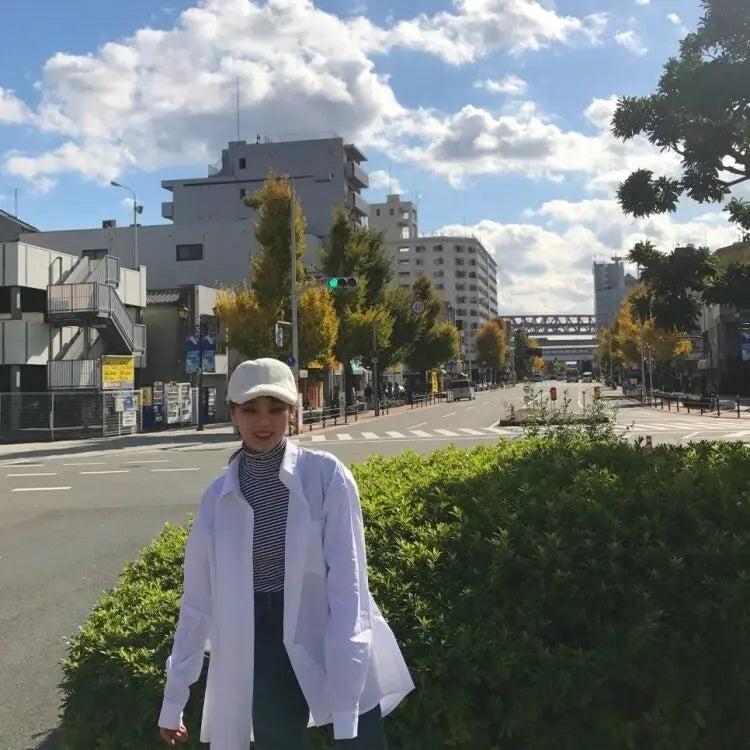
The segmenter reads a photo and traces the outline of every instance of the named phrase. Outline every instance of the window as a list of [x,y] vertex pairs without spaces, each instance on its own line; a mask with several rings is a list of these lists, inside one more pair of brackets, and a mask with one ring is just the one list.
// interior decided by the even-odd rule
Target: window
[[469,259],[469,263],[467,263],[471,266],[477,266],[476,259]]
[[417,245],[415,249],[416,252],[418,253],[422,253],[426,252],[426,247],[423,245]]
[[456,302],[457,304],[461,304],[466,302],[466,297],[464,296],[460,296],[456,298]]
[[477,276],[476,272],[469,272],[469,278],[477,278]]
[[433,265],[440,265],[444,264],[444,260],[441,256],[441,258],[433,258]]
[[[376,216],[380,216],[381,214],[379,207],[377,210],[376,208]],[[290,263],[291,265],[291,261],[290,259]],[[291,214],[291,211],[290,212]]]
[[455,265],[462,266],[460,265],[465,265],[465,260],[462,258],[454,258],[455,264]]
[[176,247],[176,261],[194,261],[203,259],[203,243],[199,244],[178,244]]
[[443,278],[444,276],[444,272],[443,270],[433,271],[433,277],[436,278]]
[[466,276],[466,272],[464,271],[458,271],[455,273],[455,277],[458,278],[465,278]]
[[433,251],[436,252],[442,252],[443,250],[443,245],[441,244],[437,244],[433,247]]
[[424,261],[422,258],[418,258],[415,260],[415,264],[418,266],[422,266],[424,265]]
[[401,213],[401,218],[407,220],[410,218],[410,215],[408,210],[403,210]]
[[469,287],[469,291],[477,291],[477,285],[475,284],[470,284]]
[[[403,247],[399,247],[399,253],[408,253],[410,248],[405,246],[401,246]],[[290,263],[291,265],[291,260]]]
[[456,291],[465,291],[465,286],[467,286],[463,283],[456,283],[455,286]]
[[405,289],[410,289],[411,287],[411,285],[407,283],[403,283],[399,284],[399,287]]
[[401,227],[401,238],[404,239],[409,239],[410,237],[410,228],[408,227]]
[[243,188],[241,188],[240,191],[240,199],[244,201],[247,196],[247,189]]
[[[394,214],[394,209],[392,208],[390,208],[389,213],[392,217]],[[291,261],[290,262],[291,264]]]
[[476,252],[476,248],[471,246],[468,248],[468,252],[471,254],[475,254]]
[[88,249],[82,251],[82,256],[94,260],[103,259],[107,254],[107,250],[103,248],[98,248],[96,249]]
[[246,169],[246,159],[244,158],[240,158],[239,161],[239,169],[242,170]]
[[458,244],[454,246],[454,248],[456,253],[463,253],[464,251],[464,246],[459,244]]
[[405,277],[409,277],[410,275],[410,271],[406,270],[408,271],[399,271],[398,275],[403,278]]
[[410,263],[410,259],[408,258],[400,258],[398,261],[399,265],[409,265]]
[[456,314],[459,315],[466,315],[466,309],[464,308],[459,308],[456,310]]
[[440,283],[441,284],[436,284],[435,287],[436,290],[440,291],[444,290],[444,284]]
[[470,309],[470,316],[473,317],[477,317],[478,314],[476,309]]

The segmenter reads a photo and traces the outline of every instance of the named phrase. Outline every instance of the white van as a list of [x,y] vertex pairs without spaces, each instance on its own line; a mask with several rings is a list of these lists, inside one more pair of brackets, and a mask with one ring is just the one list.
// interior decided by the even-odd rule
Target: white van
[[460,380],[454,380],[450,385],[450,389],[454,401],[460,400],[465,398],[473,401],[475,397],[475,391],[470,381],[466,379],[462,379]]

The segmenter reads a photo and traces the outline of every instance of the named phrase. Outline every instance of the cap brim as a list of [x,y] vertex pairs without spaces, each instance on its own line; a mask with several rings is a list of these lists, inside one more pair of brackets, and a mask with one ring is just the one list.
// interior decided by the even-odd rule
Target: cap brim
[[291,393],[289,389],[273,385],[258,385],[248,390],[241,394],[229,394],[229,400],[233,403],[238,404],[242,404],[260,397],[268,397],[277,399],[290,406],[297,406],[298,397],[296,393]]

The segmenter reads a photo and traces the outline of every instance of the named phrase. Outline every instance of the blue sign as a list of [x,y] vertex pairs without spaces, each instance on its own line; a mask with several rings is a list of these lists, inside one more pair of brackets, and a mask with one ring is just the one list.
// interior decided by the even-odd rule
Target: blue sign
[[[201,343],[197,334],[190,334],[186,341],[185,372],[189,374],[198,372],[201,352]],[[203,356],[202,369],[204,373],[215,373],[216,340],[211,334],[204,334],[202,342]]]
[[287,360],[287,364],[291,367],[293,367],[296,363],[296,359],[292,356],[290,355]]
[[456,372],[456,368],[457,364],[455,361],[449,361],[446,365],[446,370],[449,374],[453,374]]

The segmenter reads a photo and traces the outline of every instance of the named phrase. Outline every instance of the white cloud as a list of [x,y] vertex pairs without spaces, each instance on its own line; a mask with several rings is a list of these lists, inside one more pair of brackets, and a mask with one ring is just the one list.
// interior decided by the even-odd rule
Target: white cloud
[[404,194],[405,192],[398,179],[394,177],[384,170],[375,170],[369,174],[369,187],[374,190],[387,189],[389,193],[400,194]]
[[479,88],[484,89],[492,93],[500,93],[512,95],[522,95],[527,90],[527,82],[515,75],[509,74],[500,80],[490,79],[475,82],[475,88]]
[[530,178],[559,180],[565,174],[580,173],[589,176],[588,187],[594,191],[610,191],[634,169],[646,163],[660,174],[679,174],[679,159],[669,152],[660,153],[641,137],[625,143],[617,140],[610,134],[610,124],[617,100],[612,97],[607,99],[594,99],[583,113],[594,131],[589,135],[563,128],[528,101],[509,104],[498,117],[483,109],[468,104],[456,113],[447,115],[424,110],[409,114],[405,121],[396,120],[391,127],[386,147],[395,158],[414,163],[443,176],[456,186],[463,186],[470,175],[510,173],[523,175]]
[[636,0],[636,3],[639,5],[648,5],[650,2],[650,0]]
[[[409,138],[411,120],[424,123],[433,116],[406,109],[397,99],[386,75],[379,74],[371,57],[401,45],[458,64],[503,50],[518,52],[558,44],[598,42],[607,19],[602,15],[585,18],[558,15],[545,0],[454,0],[452,10],[400,21],[389,27],[378,27],[363,17],[343,19],[315,7],[310,0],[205,0],[181,13],[173,29],[142,29],[123,41],[106,44],[94,53],[82,55],[57,53],[46,62],[39,86],[41,101],[34,114],[34,124],[47,134],[61,136],[62,143],[44,155],[12,153],[6,161],[8,171],[31,180],[72,172],[105,183],[128,167],[152,170],[168,166],[212,162],[231,133],[235,80],[241,80],[241,122],[249,123],[247,137],[290,131],[288,123],[304,123],[305,132],[335,130],[365,147],[388,145],[393,127]],[[16,120],[29,111],[13,97],[3,94],[4,108]]]
[[593,311],[593,289],[592,266],[594,258],[625,254],[639,240],[650,238],[659,249],[666,251],[685,243],[704,244],[714,248],[736,241],[737,233],[719,210],[681,221],[670,215],[655,216],[648,219],[636,220],[624,215],[614,200],[587,200],[576,202],[554,199],[526,212],[527,223],[503,223],[487,219],[470,226],[450,225],[439,228],[436,233],[477,236],[494,256],[498,264],[502,302],[501,313],[534,314],[584,314]]
[[0,86],[0,125],[8,125],[24,123],[30,119],[31,113],[28,107],[11,91]]
[[617,32],[614,37],[617,44],[623,47],[630,52],[638,56],[644,56],[648,51],[648,49],[635,31],[631,29],[627,30],[622,30]]
[[675,13],[668,13],[667,18],[671,23],[675,25],[679,25],[682,23],[680,17]]

